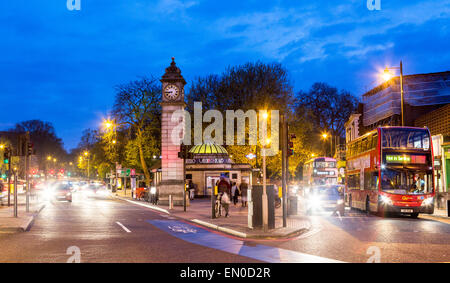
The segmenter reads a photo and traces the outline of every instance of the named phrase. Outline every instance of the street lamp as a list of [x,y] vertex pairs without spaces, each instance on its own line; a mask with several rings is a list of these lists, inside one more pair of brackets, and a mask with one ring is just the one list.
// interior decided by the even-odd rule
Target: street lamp
[[[266,152],[269,147],[271,143],[271,139],[266,137],[266,138],[263,145],[263,149],[264,151],[262,155],[263,159],[263,184],[262,205],[263,227],[264,231],[268,231],[268,198],[267,194],[266,173]],[[266,120],[268,119],[268,113],[266,110],[263,114],[263,119]],[[264,133],[267,134],[267,129],[263,129]],[[263,124],[267,125],[267,122]]]
[[85,151],[84,154],[86,157],[88,163],[87,166],[88,178],[88,182],[90,179],[90,170],[89,163],[90,159],[89,156],[89,152],[87,151]]
[[403,78],[403,65],[401,60],[400,62],[400,66],[398,67],[386,67],[382,75],[384,80],[387,81],[388,81],[393,78],[394,75],[389,71],[392,70],[399,70],[400,72],[400,78],[401,98],[401,125],[404,126],[405,126],[404,119],[404,88],[403,83],[404,85]]
[[[327,137],[331,137],[330,140],[330,155],[332,155],[333,145],[333,141],[331,140],[333,140],[332,136],[333,138],[332,134],[331,136],[327,133],[325,131],[322,135],[323,140],[327,141],[326,140],[329,138]],[[326,152],[325,150],[325,155],[327,155]]]

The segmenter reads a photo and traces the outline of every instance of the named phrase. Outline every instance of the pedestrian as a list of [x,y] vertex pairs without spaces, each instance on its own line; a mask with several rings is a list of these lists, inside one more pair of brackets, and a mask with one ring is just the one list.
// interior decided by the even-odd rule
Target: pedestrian
[[189,185],[190,200],[194,200],[195,196],[195,186],[193,182],[191,181],[193,180],[189,180],[189,184],[188,187]]
[[236,182],[233,182],[231,190],[232,198],[234,205],[235,207],[238,201],[239,191],[239,190],[236,184]]
[[231,195],[231,185],[228,179],[222,176],[219,181],[217,185],[218,189],[218,193],[221,199],[221,203],[224,208],[226,212],[225,218],[229,216],[229,207]]
[[223,192],[221,198],[221,203],[226,212],[225,217],[229,217],[229,207],[230,203],[231,203],[229,194],[227,192]]
[[248,189],[248,185],[244,180],[240,185],[241,198],[242,206],[243,207],[247,207],[247,199]]

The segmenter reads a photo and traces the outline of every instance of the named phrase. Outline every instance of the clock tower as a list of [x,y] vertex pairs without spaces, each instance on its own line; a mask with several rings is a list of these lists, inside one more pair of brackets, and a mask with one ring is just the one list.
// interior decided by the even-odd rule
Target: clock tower
[[162,118],[161,131],[162,173],[162,177],[159,189],[159,202],[164,205],[169,203],[169,196],[171,195],[175,206],[183,205],[184,187],[184,181],[183,160],[178,157],[182,136],[179,141],[172,141],[172,135],[173,129],[181,124],[185,123],[182,117],[180,121],[172,122],[172,116],[175,111],[184,110],[186,106],[184,99],[184,88],[186,82],[181,74],[181,70],[176,66],[175,59],[172,57],[172,63],[166,70],[161,80],[162,84]]

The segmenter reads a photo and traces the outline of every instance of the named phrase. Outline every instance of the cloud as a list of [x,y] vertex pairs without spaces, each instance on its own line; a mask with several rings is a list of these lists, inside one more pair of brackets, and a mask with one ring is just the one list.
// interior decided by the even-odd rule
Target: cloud
[[[377,43],[367,42],[363,39],[369,36],[386,33],[393,29],[406,25],[421,25],[430,20],[440,18],[450,18],[449,0],[444,1],[430,1],[413,4],[405,3],[397,7],[388,6],[379,12],[371,12],[354,1],[350,4],[322,7],[321,5],[287,9],[278,7],[266,12],[253,12],[235,17],[231,16],[222,18],[216,21],[214,29],[222,33],[223,37],[232,38],[239,37],[243,38],[239,46],[235,46],[234,50],[246,50],[250,48],[268,57],[278,60],[284,60],[290,53],[301,50],[303,55],[297,60],[301,63],[317,59],[325,59],[328,55],[325,47],[331,44],[337,44],[352,50],[340,54],[349,58],[363,56],[370,52],[386,50],[393,47],[395,43],[391,42]],[[320,31],[320,36],[315,35]]]

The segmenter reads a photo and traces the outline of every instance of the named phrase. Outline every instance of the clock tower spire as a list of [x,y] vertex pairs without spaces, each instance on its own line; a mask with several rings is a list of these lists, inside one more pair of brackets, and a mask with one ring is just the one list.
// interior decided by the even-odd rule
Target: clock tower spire
[[183,160],[178,157],[182,136],[179,142],[172,140],[172,133],[175,127],[185,123],[182,117],[180,121],[174,122],[172,120],[173,113],[185,109],[186,105],[184,101],[184,87],[187,83],[181,74],[181,70],[176,66],[175,59],[173,57],[170,66],[166,68],[165,73],[162,77],[161,81],[162,85],[162,120],[161,127],[162,177],[159,190],[159,197],[160,203],[164,205],[169,203],[169,196],[171,195],[175,205],[183,205],[184,187],[184,175]]

